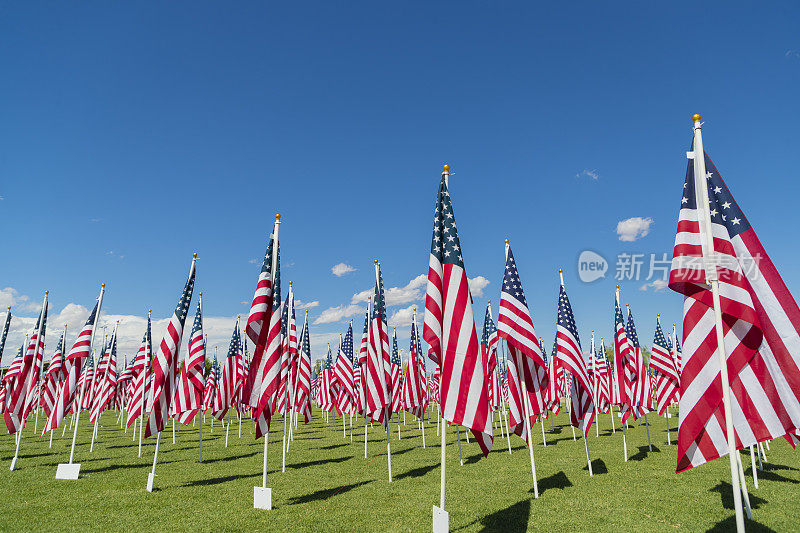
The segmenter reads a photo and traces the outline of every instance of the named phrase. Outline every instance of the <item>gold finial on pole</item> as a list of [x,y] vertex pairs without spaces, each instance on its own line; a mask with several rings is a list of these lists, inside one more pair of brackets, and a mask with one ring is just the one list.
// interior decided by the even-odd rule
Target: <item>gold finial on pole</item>
[[697,114],[694,114],[692,117],[692,121],[695,123],[697,123],[701,121],[701,115]]
[[443,172],[448,173],[449,173],[449,166],[448,164],[444,164],[443,167]]
[[505,240],[504,238],[504,243],[507,245],[509,245],[510,242],[508,238],[506,238]]
[[275,216],[276,220],[278,220],[279,221],[281,217],[281,215],[280,214],[276,214]]

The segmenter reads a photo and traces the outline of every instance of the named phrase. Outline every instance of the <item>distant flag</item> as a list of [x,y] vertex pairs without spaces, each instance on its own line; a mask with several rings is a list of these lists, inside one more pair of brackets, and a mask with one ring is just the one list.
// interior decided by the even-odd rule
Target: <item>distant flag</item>
[[129,427],[139,418],[144,418],[144,415],[148,410],[145,405],[146,401],[146,388],[148,384],[147,378],[150,371],[152,348],[151,325],[150,312],[148,312],[147,322],[144,334],[136,355],[133,362],[132,368],[135,377],[132,386],[127,408],[128,414],[127,427]]
[[0,360],[2,360],[2,356],[8,335],[11,320],[12,316],[11,310],[11,306],[8,306],[3,329],[2,336],[0,339]]
[[353,337],[352,324],[350,324],[344,338],[340,343],[340,347],[336,360],[334,373],[339,384],[339,389],[337,397],[337,404],[340,411],[349,414],[355,414],[355,389],[353,371]]
[[427,404],[426,393],[427,386],[424,368],[420,360],[424,358],[420,348],[416,323],[416,308],[414,308],[411,329],[411,335],[407,373],[403,384],[405,409],[419,418],[422,418]]
[[35,388],[38,383],[42,361],[47,317],[48,297],[46,291],[42,308],[22,360],[15,380],[7,395],[4,417],[9,433],[15,433],[23,428],[28,414],[35,403]]
[[203,394],[203,401],[202,406],[203,412],[213,408],[213,403],[216,392],[218,369],[218,363],[215,356],[205,383],[205,386]]
[[392,412],[397,413],[401,410],[402,390],[402,380],[403,382],[402,367],[397,344],[396,327],[393,334],[390,371],[391,395],[391,408]]
[[202,313],[202,291],[199,295],[198,303],[188,345],[188,353],[185,359],[174,401],[177,420],[185,425],[189,424],[202,407],[204,387],[205,359],[205,346]]
[[680,390],[680,378],[677,368],[670,352],[670,345],[663,333],[659,318],[657,324],[652,348],[650,356],[650,367],[656,372],[656,394],[657,410],[659,415],[663,415],[670,404],[677,402]]
[[103,357],[104,363],[102,372],[98,371],[96,375],[101,377],[97,378],[96,392],[91,406],[90,417],[90,422],[94,423],[102,412],[107,406],[117,382],[116,363],[117,337],[118,321],[108,342],[106,351]]
[[635,417],[645,414],[650,410],[650,400],[652,396],[652,391],[646,368],[631,309],[627,305],[628,317],[628,321],[626,329],[629,342],[631,346],[635,371],[634,394]]
[[215,397],[213,408],[213,416],[219,420],[223,420],[229,409],[233,406],[233,402],[236,391],[237,366],[241,357],[241,340],[239,334],[239,318],[237,318],[231,337],[229,344],[229,349],[220,369],[220,374],[217,378],[217,391]]
[[[635,389],[636,369],[634,356],[628,338],[624,320],[621,310],[619,298],[619,289],[617,286],[615,301],[615,307],[614,370],[616,380],[616,397],[623,413],[623,422],[627,421],[635,404]],[[634,418],[638,417],[638,413],[634,411]]]
[[175,310],[167,326],[166,332],[159,345],[159,349],[152,363],[153,381],[148,394],[150,410],[144,436],[147,437],[163,430],[169,417],[169,407],[173,398],[176,384],[178,355],[185,322],[193,292],[195,277],[196,253],[191,264],[189,276],[179,299]]
[[383,282],[379,263],[375,259],[375,281],[371,320],[370,324],[368,350],[366,369],[366,390],[367,410],[373,420],[388,424],[388,419],[391,415],[390,411],[391,393],[391,377],[390,373],[391,359]]
[[435,205],[433,232],[430,252],[423,335],[429,346],[429,356],[439,367],[441,372],[438,392],[442,417],[448,422],[465,426],[471,429],[484,455],[489,455],[493,441],[488,389],[487,361],[482,359],[474,318],[470,291],[448,186],[449,167],[446,167],[442,175]]
[[560,288],[557,317],[557,348],[560,365],[573,376],[570,394],[571,400],[570,416],[572,425],[581,429],[586,437],[587,436],[595,416],[595,407],[591,384],[571,306],[562,281]]
[[55,351],[51,357],[43,382],[41,404],[44,409],[46,416],[49,417],[57,398],[62,379],[64,375],[64,358],[63,353],[66,334],[62,333]]
[[298,412],[302,412],[304,416],[304,420],[306,424],[310,421],[311,415],[311,381],[310,377],[311,373],[311,355],[310,340],[308,320],[308,313],[306,310],[306,315],[300,342],[300,350],[298,358],[298,364],[297,391],[295,397],[295,407]]

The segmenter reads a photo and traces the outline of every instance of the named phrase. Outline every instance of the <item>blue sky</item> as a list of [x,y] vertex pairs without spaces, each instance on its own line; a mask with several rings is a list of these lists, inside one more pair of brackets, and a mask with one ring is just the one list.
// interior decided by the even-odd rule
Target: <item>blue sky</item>
[[[560,266],[585,345],[592,328],[609,338],[613,320],[614,263],[618,253],[671,254],[694,112],[703,114],[705,146],[792,291],[800,287],[793,204],[800,190],[797,126],[800,73],[800,7],[796,3],[674,2],[667,5],[580,3],[553,6],[511,2],[299,3],[143,2],[132,4],[89,2],[79,4],[35,3],[3,6],[0,24],[3,76],[0,92],[0,215],[4,258],[0,266],[0,304],[14,305],[15,323],[3,360],[12,358],[46,288],[50,290],[53,320],[72,322],[70,340],[104,280],[109,288],[103,309],[127,331],[123,351],[136,349],[147,308],[161,320],[173,311],[194,250],[198,252],[197,290],[202,290],[211,342],[224,351],[237,312],[246,315],[274,214],[280,212],[284,288],[291,279],[315,322],[331,307],[347,306],[374,282],[372,259],[381,259],[386,287],[404,287],[389,315],[422,301],[424,289],[411,281],[427,270],[433,205],[443,162],[452,165],[451,191],[468,275],[489,280],[475,296],[475,316],[481,321],[487,297],[497,302],[503,267],[503,238],[510,238],[538,331],[549,347],[553,339]],[[680,321],[681,297],[627,279],[621,284],[623,300],[632,305],[642,343],[651,343],[656,312],[669,324]],[[578,253],[587,248],[599,252],[611,263],[607,278],[586,285],[576,275]],[[314,358],[346,328],[344,321],[312,324]],[[652,220],[627,227],[648,231],[635,241],[620,241],[618,222],[635,217]],[[336,277],[330,269],[341,262],[357,270]],[[408,328],[401,320],[401,346],[407,349]]]

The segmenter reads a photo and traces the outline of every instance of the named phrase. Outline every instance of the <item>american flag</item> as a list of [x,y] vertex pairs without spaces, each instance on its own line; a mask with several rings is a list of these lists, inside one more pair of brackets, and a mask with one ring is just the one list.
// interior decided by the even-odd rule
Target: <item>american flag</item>
[[61,383],[61,381],[64,376],[64,358],[63,354],[65,338],[63,332],[56,348],[51,358],[44,379],[42,392],[41,403],[47,417],[49,417],[55,404]]
[[595,393],[595,398],[600,412],[607,413],[611,405],[611,387],[610,378],[611,374],[605,354],[605,348],[601,339],[600,348],[599,346],[594,355],[595,363],[596,386]]
[[86,376],[81,376],[84,363],[90,355],[92,335],[100,309],[102,294],[101,289],[101,297],[96,304],[66,358],[64,364],[66,377],[43,430],[42,435],[58,427],[71,406],[76,403],[79,395],[75,395],[79,388],[79,378]]
[[241,350],[241,339],[239,333],[239,318],[237,318],[231,337],[227,354],[221,366],[221,372],[217,379],[218,383],[213,406],[213,416],[219,420],[222,420],[232,406],[236,391],[237,373],[237,367],[240,363],[242,355]]
[[[272,314],[276,303],[280,306],[280,290],[274,298],[276,281],[275,276],[279,265],[277,256],[279,219],[278,215],[264,256],[249,314],[245,331],[247,336],[255,345],[249,373],[243,391],[243,401],[256,410],[252,413],[256,421],[256,439],[268,432],[271,415],[267,405],[269,397],[265,395],[267,384],[276,378],[275,360],[265,355],[273,321]],[[278,333],[280,329],[279,319],[277,320]],[[275,272],[273,272],[273,261],[275,261]],[[264,397],[263,405],[260,401]]]
[[366,365],[369,339],[370,309],[371,296],[370,295],[365,314],[364,328],[363,326],[362,337],[357,360],[357,369],[353,372],[357,379],[356,383],[358,395],[357,397],[358,401],[357,407],[359,412],[366,417]]
[[339,384],[337,403],[340,411],[350,414],[355,414],[355,391],[353,371],[353,337],[352,324],[350,324],[343,340],[340,338],[340,347],[337,356],[334,372],[336,379]]
[[672,338],[674,342],[671,343],[670,350],[672,357],[677,369],[679,374],[682,372],[682,354],[679,341],[676,332],[676,327],[673,323]]
[[308,326],[308,312],[306,311],[305,321],[301,335],[300,350],[298,358],[298,369],[297,392],[295,400],[295,406],[297,412],[303,412],[306,425],[310,421],[311,415],[311,404],[310,400],[311,388],[310,378],[311,372],[311,355],[310,340]]
[[2,356],[8,335],[11,320],[12,316],[11,310],[11,306],[8,306],[4,324],[2,336],[0,338],[0,360],[2,360]]
[[448,189],[446,170],[442,175],[435,206],[432,241],[430,253],[423,335],[425,341],[429,346],[429,356],[440,368],[441,372],[438,390],[441,412],[445,420],[470,428],[485,456],[491,450],[493,441],[488,389],[488,378],[487,363],[481,355],[474,319],[471,296],[455,220],[454,212]]
[[[102,364],[98,366],[98,370],[95,375],[96,389],[92,403],[90,414],[90,422],[94,423],[98,418],[100,414],[106,407],[115,386],[117,376],[116,369],[117,332],[118,326],[118,322],[103,354]],[[111,372],[113,366],[113,376]]]
[[669,405],[676,402],[679,398],[680,384],[680,380],[679,373],[671,354],[670,344],[664,335],[659,318],[657,324],[653,344],[650,357],[650,367],[656,374],[656,398],[658,414],[663,415]]
[[505,339],[509,350],[508,366],[509,378],[509,403],[511,418],[511,423],[514,427],[514,432],[527,441],[527,435],[524,430],[524,409],[521,380],[524,379],[529,402],[531,422],[546,409],[542,392],[548,385],[547,370],[543,358],[540,345],[535,333],[531,315],[511,248],[507,245],[506,262],[499,309],[498,332],[501,338]]
[[497,365],[497,356],[496,354],[499,337],[497,333],[497,329],[492,318],[491,301],[487,302],[481,341],[481,348],[483,353],[483,357],[487,360],[487,369],[490,377],[488,382],[489,388],[490,405],[493,410],[498,408],[501,404],[498,375],[496,371]]
[[320,376],[320,398],[317,406],[324,411],[329,411],[334,407],[333,388],[332,353],[330,348],[330,344],[328,344],[328,351]]
[[150,409],[144,437],[148,437],[163,430],[169,417],[169,407],[174,395],[176,380],[178,356],[184,326],[193,292],[195,277],[196,254],[191,263],[189,276],[163,338],[159,344],[159,350],[152,363],[153,380],[148,393],[148,402]]
[[595,407],[592,389],[573,314],[570,303],[563,285],[560,286],[557,319],[557,349],[559,364],[573,376],[571,391],[571,408],[570,415],[572,425],[583,430],[585,436],[587,436],[595,416]]
[[289,391],[291,360],[292,349],[296,354],[296,328],[293,340],[290,334],[291,329],[290,322],[294,323],[294,315],[292,285],[290,281],[288,293],[282,308],[281,323],[281,333],[282,341],[280,361],[280,374],[278,391],[276,399],[276,412],[285,415],[288,409],[290,399],[288,395]]
[[[669,283],[671,289],[684,295],[683,347],[687,355],[682,365],[678,454],[677,470],[682,471],[699,465],[728,453],[712,294],[707,281],[713,273],[719,280],[719,291],[731,395],[731,405],[737,450],[759,442],[796,433],[800,420],[800,310],[741,209],[737,204],[710,158],[696,150],[687,168]],[[715,255],[710,254],[706,247],[703,212],[698,209],[701,187],[707,187]],[[695,169],[700,167],[700,157],[704,157],[706,175],[696,174]],[[705,272],[706,261],[716,263],[716,273]]]
[[386,407],[390,407],[391,393],[391,379],[390,370],[391,362],[383,283],[379,263],[375,260],[375,272],[376,278],[370,327],[366,371],[366,391],[367,411],[373,420],[388,424],[388,418],[391,414]]
[[[614,370],[616,381],[615,398],[623,411],[623,422],[631,415],[631,408],[635,403],[634,389],[635,381],[635,365],[631,346],[628,340],[624,319],[621,310],[619,300],[619,290],[617,289],[615,300]],[[634,411],[634,417],[639,416]]]
[[15,433],[23,428],[28,415],[35,404],[35,393],[42,364],[47,317],[48,297],[46,291],[42,308],[20,365],[12,387],[8,390],[4,417],[9,433]]
[[397,342],[396,329],[395,327],[393,335],[390,372],[391,408],[392,412],[397,413],[401,410],[402,390],[402,383],[403,379],[401,362]]
[[177,420],[185,425],[189,424],[202,407],[202,397],[204,389],[205,357],[205,347],[202,316],[202,291],[199,295],[198,303],[188,345],[188,353],[185,359],[174,401]]
[[204,387],[202,408],[204,412],[210,409],[213,409],[213,404],[216,393],[217,386],[218,364],[216,357],[215,357],[205,383],[205,389]]
[[631,349],[633,356],[633,366],[635,374],[634,389],[634,406],[635,416],[639,416],[648,412],[651,403],[652,391],[645,364],[632,313],[630,306],[626,306],[628,313],[628,320],[626,330]]
[[427,404],[426,391],[427,387],[424,367],[420,360],[424,357],[420,349],[416,324],[416,309],[414,311],[411,328],[411,336],[408,363],[408,368],[403,385],[405,409],[416,416],[422,419]]
[[148,410],[145,405],[146,395],[146,386],[149,385],[148,375],[150,372],[152,349],[151,324],[150,314],[148,313],[146,328],[143,337],[132,365],[134,377],[130,394],[128,400],[127,410],[128,414],[127,427],[129,427]]

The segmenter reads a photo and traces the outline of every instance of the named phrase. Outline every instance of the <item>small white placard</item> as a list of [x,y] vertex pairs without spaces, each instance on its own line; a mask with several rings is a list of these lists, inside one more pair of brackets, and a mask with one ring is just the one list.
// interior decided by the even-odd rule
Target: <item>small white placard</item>
[[154,480],[156,475],[152,473],[149,473],[148,476],[146,491],[151,492],[153,491]]
[[694,158],[694,152],[692,151],[688,151],[690,152],[686,152],[686,156],[688,160],[689,159],[693,160]]
[[271,498],[272,496],[271,488],[268,488],[256,486],[254,488],[254,508],[257,509],[267,510],[271,510],[272,506]]
[[67,463],[65,464],[58,464],[55,479],[72,480],[78,480],[81,464],[73,463]]
[[432,525],[433,533],[449,533],[449,514],[444,510],[436,506],[433,506],[433,521]]

